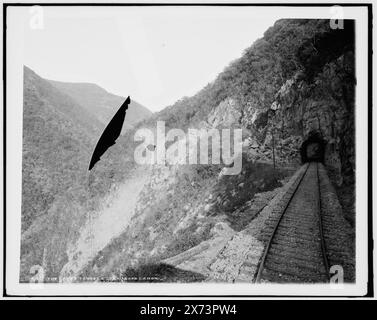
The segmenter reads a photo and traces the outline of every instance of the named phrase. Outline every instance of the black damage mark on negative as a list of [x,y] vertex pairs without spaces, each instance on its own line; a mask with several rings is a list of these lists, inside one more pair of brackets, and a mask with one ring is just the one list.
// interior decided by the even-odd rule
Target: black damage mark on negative
[[116,140],[119,136],[121,132],[127,110],[131,100],[129,96],[122,105],[108,124],[101,136],[94,150],[90,163],[89,168],[89,172],[93,168],[95,164],[99,161],[101,156],[106,152],[108,148],[115,144]]

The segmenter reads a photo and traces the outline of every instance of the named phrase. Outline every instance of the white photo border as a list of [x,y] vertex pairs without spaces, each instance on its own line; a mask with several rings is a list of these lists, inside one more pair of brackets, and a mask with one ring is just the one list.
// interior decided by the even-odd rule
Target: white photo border
[[[356,77],[357,81],[355,109],[356,145],[356,283],[330,288],[328,284],[301,285],[261,284],[195,283],[186,284],[168,283],[93,283],[55,284],[49,283],[36,285],[19,283],[21,227],[22,149],[23,83],[23,21],[29,11],[29,6],[38,4],[27,3],[19,5],[9,3],[4,7],[3,16],[7,28],[3,51],[6,55],[4,93],[4,140],[6,167],[4,167],[7,180],[4,185],[7,194],[4,200],[4,233],[6,230],[4,264],[4,292],[6,296],[73,296],[168,297],[220,297],[227,298],[231,297],[286,296],[336,297],[347,296],[365,296],[368,292],[368,283],[372,278],[369,273],[373,272],[368,263],[368,244],[372,236],[368,227],[368,219],[371,219],[371,202],[368,185],[371,160],[371,151],[369,146],[371,135],[370,121],[371,111],[370,72],[369,57],[371,53],[370,40],[370,28],[371,6],[361,3],[352,5],[342,4],[345,19],[354,19],[356,26]],[[291,5],[277,4],[273,6],[269,4],[257,5],[250,3],[241,5],[253,7],[262,14],[268,14],[268,10],[278,10],[282,18],[331,19],[330,9],[334,4],[301,4]],[[70,7],[74,10],[100,10],[104,7],[110,8],[113,4],[97,4],[93,6],[89,3],[78,6],[65,3],[64,8]],[[223,3],[220,8],[241,8],[234,4]],[[205,6],[217,8],[216,4],[206,3]],[[144,6],[142,8],[155,8],[156,4],[152,7]],[[49,4],[49,8],[56,6]],[[128,4],[114,4],[124,6]]]

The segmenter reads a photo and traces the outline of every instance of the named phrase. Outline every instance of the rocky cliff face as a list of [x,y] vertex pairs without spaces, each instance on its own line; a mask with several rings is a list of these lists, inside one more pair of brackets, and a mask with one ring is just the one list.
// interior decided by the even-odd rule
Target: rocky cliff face
[[[324,163],[330,168],[335,170],[338,184],[347,183],[353,183],[355,166],[354,125],[354,98],[356,82],[355,78],[353,40],[353,23],[345,24],[348,29],[344,31],[348,36],[344,42],[329,44],[325,51],[321,46],[321,41],[317,44],[318,48],[316,53],[317,59],[309,58],[277,89],[272,102],[269,107],[254,111],[254,115],[243,120],[245,124],[254,128],[256,132],[255,136],[260,144],[259,148],[268,149],[267,155],[271,158],[271,151],[273,143],[275,144],[275,155],[279,163],[300,163],[300,149],[302,142],[315,135],[320,137],[326,142]],[[318,34],[322,42],[329,38],[333,37],[333,31]],[[305,41],[297,54],[301,51],[306,50]]]
[[326,141],[324,164],[336,170],[339,185],[345,180],[353,180],[355,165],[354,134],[354,102],[353,98],[354,88],[354,79],[349,80],[349,75],[353,73],[354,57],[352,52],[347,52],[335,60],[325,65],[323,71],[319,73],[313,83],[308,83],[302,80],[303,73],[299,71],[294,77],[286,81],[277,93],[274,101],[268,109],[262,112],[251,122],[261,135],[260,144],[270,150],[272,146],[272,135],[274,135],[276,155],[278,161],[283,163],[292,162],[300,163],[300,148],[303,142],[312,135],[317,134]]

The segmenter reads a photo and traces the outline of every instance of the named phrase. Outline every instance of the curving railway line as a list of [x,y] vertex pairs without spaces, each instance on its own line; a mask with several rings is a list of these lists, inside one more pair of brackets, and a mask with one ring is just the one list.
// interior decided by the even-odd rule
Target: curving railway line
[[[345,282],[350,283],[355,282],[355,260],[354,231],[344,217],[342,213],[342,208],[323,164],[314,162],[303,164],[291,178],[285,187],[264,207],[247,227],[238,233],[229,233],[206,241],[184,252],[163,261],[165,263],[184,270],[203,273],[208,281],[222,281],[242,283],[258,282],[273,283],[308,283]],[[203,264],[199,264],[200,259],[205,259]]]
[[328,282],[330,278],[329,269],[328,255],[324,233],[322,212],[321,207],[321,192],[318,163],[313,162],[308,164],[303,175],[299,179],[290,197],[280,215],[266,230],[267,239],[265,248],[257,268],[255,282],[278,282],[319,283]]

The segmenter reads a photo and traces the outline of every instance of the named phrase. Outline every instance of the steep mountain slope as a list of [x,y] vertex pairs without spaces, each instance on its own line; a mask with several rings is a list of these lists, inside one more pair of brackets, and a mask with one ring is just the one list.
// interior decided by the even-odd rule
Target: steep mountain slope
[[[59,240],[57,235],[65,233],[78,221],[72,206],[85,191],[81,184],[87,179],[86,172],[89,158],[96,138],[101,131],[101,123],[88,112],[68,96],[62,93],[27,67],[24,67],[24,95],[23,128],[22,221],[22,242],[21,249],[22,273],[28,273],[27,268],[39,261],[47,244],[60,246],[70,237],[67,233]],[[62,260],[62,255],[56,257],[57,261]]]
[[[49,82],[61,91],[71,97],[89,112],[96,117],[104,124],[107,124],[123,102],[124,102],[125,98],[110,93],[97,85],[88,83],[72,83],[49,80]],[[153,113],[145,107],[132,100],[127,112],[127,116],[124,123],[124,129],[130,129],[133,125],[142,120],[149,118]]]
[[[307,139],[311,131],[320,133],[327,142],[327,157],[333,159],[327,163],[334,167],[344,179],[352,178],[354,169],[354,151],[352,146],[354,142],[353,122],[355,77],[354,70],[354,21],[345,21],[345,29],[331,29],[328,20],[291,19],[278,21],[264,33],[264,37],[256,41],[250,48],[246,49],[242,57],[234,61],[211,83],[194,96],[189,98],[184,98],[173,105],[161,111],[157,116],[165,120],[170,127],[185,127],[200,123],[222,102],[232,98],[235,107],[241,114],[239,122],[242,127],[250,130],[256,149],[263,152],[271,158],[271,133],[273,129],[277,135],[277,152],[283,152],[279,156],[282,161],[300,161],[299,149],[302,141]],[[318,122],[316,115],[323,118]]]
[[[80,177],[73,178],[77,172],[86,167],[94,143],[101,131],[101,124],[95,117],[69,97],[55,88],[47,81],[41,78],[26,66],[24,72],[23,152],[23,178],[24,184],[23,193],[23,231],[30,225],[29,217],[32,221],[33,217],[43,215],[50,199],[55,195],[67,189],[71,183]],[[31,208],[26,205],[29,201],[44,207]],[[32,201],[29,197],[36,197],[42,201]]]
[[21,254],[21,280],[25,281],[30,275],[29,270],[33,264],[47,265],[46,270],[48,276],[56,276],[66,261],[67,244],[78,236],[80,227],[86,221],[88,212],[97,208],[102,199],[114,183],[123,179],[129,172],[126,162],[126,155],[120,147],[121,143],[114,146],[102,157],[106,160],[109,155],[116,151],[116,160],[101,162],[95,168],[96,176],[89,174],[88,167],[92,151],[104,126],[93,114],[79,104],[71,97],[60,91],[48,81],[43,79],[27,67],[24,67],[23,118],[23,161],[22,184],[22,231]]
[[[183,128],[240,127],[244,129],[243,155],[244,159],[242,174],[234,177],[221,177],[221,167],[211,166],[192,166],[155,169],[145,192],[140,195],[140,204],[130,225],[121,236],[114,238],[87,266],[83,272],[83,276],[114,277],[120,281],[132,275],[139,277],[153,277],[155,264],[195,248],[195,258],[189,264],[198,266],[202,265],[200,250],[223,243],[235,231],[242,231],[259,213],[281,185],[280,181],[288,174],[287,167],[296,167],[301,163],[300,152],[301,143],[313,134],[319,134],[326,142],[326,164],[339,178],[337,182],[350,188],[349,197],[353,194],[354,160],[354,106],[353,95],[355,83],[354,66],[354,23],[346,20],[344,29],[331,29],[328,20],[291,19],[278,21],[237,60],[233,62],[212,82],[194,96],[182,99],[140,124],[144,126],[153,126],[156,120],[164,120],[169,128]],[[271,166],[273,139],[280,174],[274,173]]]

